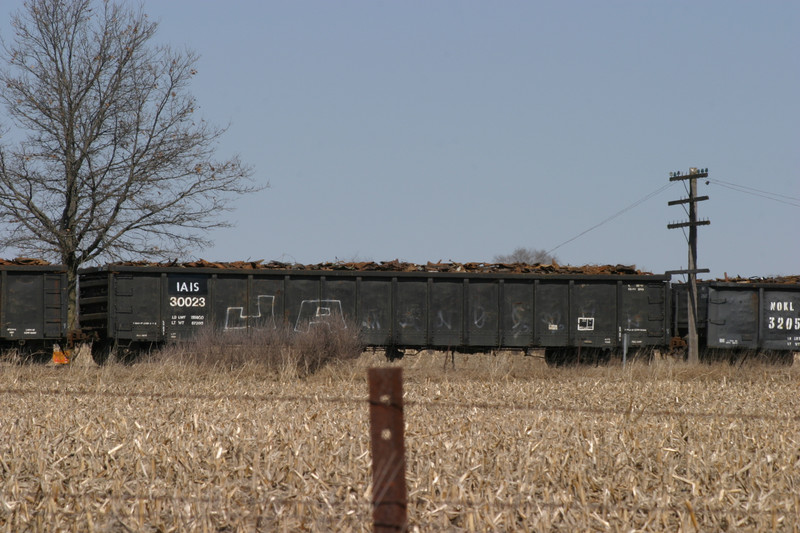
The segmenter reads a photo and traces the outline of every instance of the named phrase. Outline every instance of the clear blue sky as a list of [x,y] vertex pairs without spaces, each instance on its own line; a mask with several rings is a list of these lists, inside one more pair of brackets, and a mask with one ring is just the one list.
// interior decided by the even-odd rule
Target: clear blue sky
[[[728,275],[759,276],[800,272],[800,3],[736,1],[554,1],[550,2],[396,1],[252,1],[144,0],[144,10],[160,23],[159,40],[201,54],[193,89],[204,118],[230,128],[220,147],[221,156],[238,153],[271,188],[241,200],[231,216],[236,227],[214,233],[215,245],[196,256],[225,261],[262,258],[307,263],[337,260],[488,261],[519,246],[551,250],[668,184],[669,171],[708,166],[713,181],[699,189],[711,199],[698,207],[712,225],[699,228],[699,266],[711,269],[710,277]],[[623,263],[656,272],[686,267],[686,240],[680,230],[667,230],[667,224],[687,218],[681,207],[667,207],[667,201],[686,196],[682,184],[678,183],[554,251],[563,264]],[[753,195],[728,188],[729,183],[755,188]],[[2,2],[6,12],[22,5],[22,1]]]

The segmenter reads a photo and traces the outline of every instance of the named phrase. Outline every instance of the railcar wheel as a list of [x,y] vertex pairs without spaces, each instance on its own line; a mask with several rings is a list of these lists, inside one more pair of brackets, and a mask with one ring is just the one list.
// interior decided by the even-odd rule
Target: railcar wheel
[[[727,362],[733,364],[738,361],[740,355],[738,350],[729,348],[708,348],[702,349],[699,349],[699,363],[708,364]],[[688,359],[688,349],[687,351],[687,361]]]
[[161,343],[153,342],[135,342],[125,348],[123,352],[118,355],[124,363],[131,364],[145,358],[162,347]]
[[385,355],[387,359],[391,362],[399,360],[403,358],[405,354],[403,349],[392,346],[385,349]]
[[759,353],[759,358],[766,363],[781,366],[791,366],[794,362],[794,352],[781,350],[765,350]]
[[576,364],[578,361],[578,355],[575,349],[567,347],[549,347],[545,349],[545,361],[548,366],[563,366]]
[[610,360],[610,350],[606,350],[602,348],[585,348],[579,351],[578,360],[577,362],[581,364],[585,364],[597,366],[607,364]]
[[113,341],[105,340],[95,340],[91,346],[91,355],[96,364],[101,365],[101,366],[107,363],[110,356],[114,350],[114,345]]

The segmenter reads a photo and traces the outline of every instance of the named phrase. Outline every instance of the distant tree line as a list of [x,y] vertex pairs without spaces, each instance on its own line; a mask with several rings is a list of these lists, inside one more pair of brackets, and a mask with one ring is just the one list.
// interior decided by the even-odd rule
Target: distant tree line
[[494,255],[494,262],[499,263],[546,264],[558,263],[557,256],[548,254],[545,250],[532,248],[519,247],[509,254]]

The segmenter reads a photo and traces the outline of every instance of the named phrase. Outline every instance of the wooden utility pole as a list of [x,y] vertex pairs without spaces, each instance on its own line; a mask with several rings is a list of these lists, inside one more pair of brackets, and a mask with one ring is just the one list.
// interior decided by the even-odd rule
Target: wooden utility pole
[[708,177],[708,169],[700,169],[691,167],[688,174],[684,175],[680,172],[670,172],[670,181],[689,180],[689,197],[681,200],[670,201],[667,205],[689,204],[689,221],[669,224],[668,229],[689,227],[688,248],[688,264],[687,269],[683,270],[668,271],[667,274],[688,274],[689,278],[687,316],[688,314],[688,362],[693,363],[699,362],[699,352],[697,328],[697,302],[698,298],[697,285],[697,273],[707,273],[710,269],[697,269],[697,226],[710,224],[710,220],[698,220],[696,203],[701,201],[708,200],[708,196],[697,197],[697,178]]

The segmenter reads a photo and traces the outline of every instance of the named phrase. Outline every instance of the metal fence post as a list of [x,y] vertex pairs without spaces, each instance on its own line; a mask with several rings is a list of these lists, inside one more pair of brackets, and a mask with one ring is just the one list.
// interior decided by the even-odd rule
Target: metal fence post
[[624,333],[623,336],[623,370],[625,367],[627,362],[628,344],[628,333]]
[[404,426],[402,388],[402,368],[370,368],[368,372],[370,415],[370,430],[372,453],[372,474],[373,530],[377,533],[407,531],[407,496],[405,474]]

